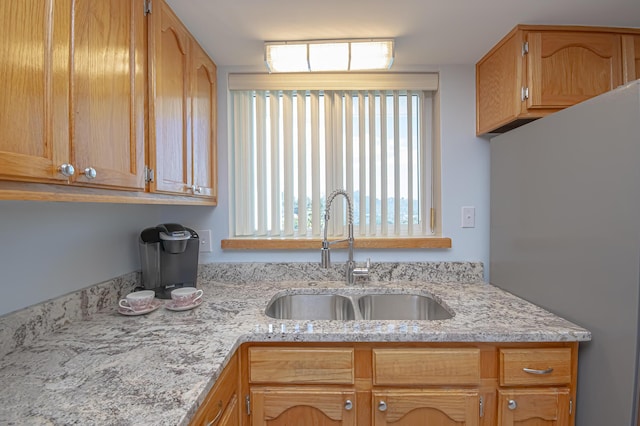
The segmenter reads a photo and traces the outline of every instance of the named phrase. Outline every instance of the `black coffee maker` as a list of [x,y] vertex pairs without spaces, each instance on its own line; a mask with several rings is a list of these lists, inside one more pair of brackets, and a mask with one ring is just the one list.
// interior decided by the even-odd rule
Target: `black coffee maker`
[[147,290],[154,290],[157,298],[170,299],[172,290],[182,287],[196,287],[199,247],[199,235],[193,230],[176,223],[165,223],[152,228],[146,228],[141,232],[139,240],[139,248],[141,263],[143,287]]

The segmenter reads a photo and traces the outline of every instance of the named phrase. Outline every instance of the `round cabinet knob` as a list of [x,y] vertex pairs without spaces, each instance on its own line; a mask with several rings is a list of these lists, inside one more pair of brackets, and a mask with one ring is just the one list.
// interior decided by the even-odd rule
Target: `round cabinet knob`
[[66,164],[62,164],[59,168],[60,173],[65,176],[68,177],[73,176],[75,172],[75,168],[70,164],[64,163]]
[[202,191],[202,187],[198,186],[197,185],[195,190],[197,193],[201,193]]
[[350,410],[353,408],[353,404],[351,400],[346,400],[345,403],[345,407],[344,405],[345,410],[349,411]]
[[89,167],[84,170],[84,174],[88,179],[92,179],[96,178],[97,173],[95,169],[93,167]]
[[386,402],[381,400],[378,405],[378,407],[379,411],[384,412],[387,410],[387,406]]
[[511,410],[515,410],[517,408],[517,404],[515,400],[508,400],[508,409]]

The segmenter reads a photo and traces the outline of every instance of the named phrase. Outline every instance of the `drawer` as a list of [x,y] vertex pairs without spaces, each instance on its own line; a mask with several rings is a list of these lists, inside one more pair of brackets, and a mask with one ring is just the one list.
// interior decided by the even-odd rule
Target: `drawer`
[[329,384],[354,384],[354,348],[275,348],[251,347],[248,352],[249,370],[250,383]]
[[571,383],[571,348],[523,349],[505,349],[499,349],[500,386],[525,386],[548,385],[562,385]]
[[480,384],[480,350],[476,348],[442,349],[373,349],[374,385],[469,385]]

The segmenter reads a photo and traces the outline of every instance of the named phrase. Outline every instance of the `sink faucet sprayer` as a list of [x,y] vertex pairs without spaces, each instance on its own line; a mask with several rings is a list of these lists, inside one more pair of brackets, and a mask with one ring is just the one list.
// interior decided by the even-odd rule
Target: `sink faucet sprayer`
[[[348,259],[346,267],[346,278],[348,286],[354,284],[354,280],[355,276],[368,276],[370,264],[369,258],[365,267],[357,267],[353,257],[353,245],[354,241],[353,226],[353,212],[351,199],[348,193],[341,189],[336,189],[327,197],[324,219],[324,234],[321,251],[321,267],[326,268],[330,267],[330,245],[347,241],[348,243]],[[330,218],[330,210],[332,202],[337,195],[343,195],[346,199],[348,210],[347,218],[348,230],[348,235],[347,239],[337,240],[328,242],[328,222]]]

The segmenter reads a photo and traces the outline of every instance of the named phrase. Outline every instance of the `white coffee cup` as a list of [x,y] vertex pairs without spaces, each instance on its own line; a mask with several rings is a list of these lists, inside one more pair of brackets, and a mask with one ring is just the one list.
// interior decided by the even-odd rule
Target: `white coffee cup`
[[174,304],[178,307],[182,307],[191,305],[197,302],[203,295],[203,290],[192,287],[183,287],[173,290],[171,293],[171,297]]
[[123,299],[119,300],[119,305],[121,308],[133,311],[142,311],[148,308],[152,303],[155,297],[155,292],[152,290],[144,290],[130,293]]

